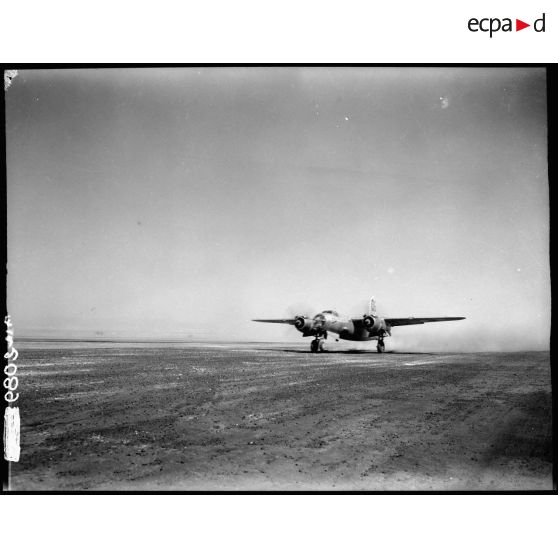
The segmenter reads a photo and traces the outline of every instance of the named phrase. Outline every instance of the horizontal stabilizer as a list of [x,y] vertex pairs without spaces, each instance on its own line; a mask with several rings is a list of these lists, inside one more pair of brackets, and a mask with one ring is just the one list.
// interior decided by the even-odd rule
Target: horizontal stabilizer
[[452,321],[465,319],[465,317],[438,317],[420,318],[411,317],[407,318],[385,318],[386,325],[391,327],[395,326],[410,325],[425,324],[423,323],[433,322]]

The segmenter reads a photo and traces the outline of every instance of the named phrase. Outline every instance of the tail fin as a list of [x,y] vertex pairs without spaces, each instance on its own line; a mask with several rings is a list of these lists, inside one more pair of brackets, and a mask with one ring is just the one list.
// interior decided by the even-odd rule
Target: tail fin
[[375,297],[371,297],[369,303],[369,314],[374,315],[376,314],[376,302]]

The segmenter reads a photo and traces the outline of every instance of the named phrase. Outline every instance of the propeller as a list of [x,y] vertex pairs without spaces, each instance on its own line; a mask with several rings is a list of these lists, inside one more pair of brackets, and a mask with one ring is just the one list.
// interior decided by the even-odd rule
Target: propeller
[[314,316],[317,312],[306,302],[300,303],[293,303],[288,306],[287,311],[288,316],[299,316],[310,317]]
[[296,316],[294,325],[298,330],[304,333],[308,333],[312,331],[315,325],[315,323],[313,319],[303,316]]
[[369,331],[373,329],[375,324],[375,320],[373,316],[370,315],[366,315],[363,320],[364,325],[367,330]]

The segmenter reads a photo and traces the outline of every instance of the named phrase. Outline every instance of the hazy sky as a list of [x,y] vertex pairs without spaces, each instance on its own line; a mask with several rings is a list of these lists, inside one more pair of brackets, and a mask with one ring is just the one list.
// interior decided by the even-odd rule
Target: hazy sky
[[301,334],[286,326],[251,323],[250,318],[275,318],[330,308],[361,316],[369,296],[376,295],[380,312],[391,317],[464,315],[467,321],[393,329],[397,348],[547,349],[550,323],[545,70],[533,68],[178,68],[174,69],[29,70],[18,72],[6,94],[8,193],[8,309],[19,334],[94,332],[223,339],[296,340]]

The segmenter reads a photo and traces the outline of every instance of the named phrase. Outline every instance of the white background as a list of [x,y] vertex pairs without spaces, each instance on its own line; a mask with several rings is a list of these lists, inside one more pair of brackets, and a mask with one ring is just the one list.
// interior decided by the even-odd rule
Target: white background
[[[558,48],[552,6],[549,1],[435,2],[307,1],[206,1],[202,3],[99,0],[91,3],[73,1],[3,3],[0,42],[0,62],[16,67],[20,63],[266,63],[277,62],[302,63],[546,63],[558,60]],[[545,496],[372,496],[14,496],[4,499],[3,541],[9,555],[107,556],[112,555],[271,556],[486,556],[542,556],[551,554],[556,510],[555,499]],[[467,31],[467,21],[472,17],[518,18],[530,23],[546,11],[546,33],[534,33],[532,29],[490,36]]]
[[[206,0],[197,3],[162,0],[151,2],[143,0],[100,0],[88,3],[63,0],[44,2],[35,0],[3,3],[3,23],[0,38],[0,51],[3,62],[136,62],[153,63],[222,62],[324,62],[397,63],[440,62],[557,62],[558,52],[557,34],[554,29],[553,3],[548,0],[520,1],[512,0],[452,2],[444,1],[418,2],[414,1],[378,2],[359,0],[285,0],[281,2]],[[466,26],[471,17],[518,18],[530,24],[546,12],[546,33],[535,33],[531,27],[519,32],[498,33],[491,40],[488,33],[470,33]]]
[[139,495],[97,496],[66,496],[19,496],[3,498],[3,545],[8,547],[5,556],[78,556],[82,557],[137,556],[163,557],[178,556],[306,557],[415,556],[449,558],[504,557],[534,557],[553,556],[556,523],[552,496],[401,496],[397,495],[341,496],[248,496],[185,496]]

